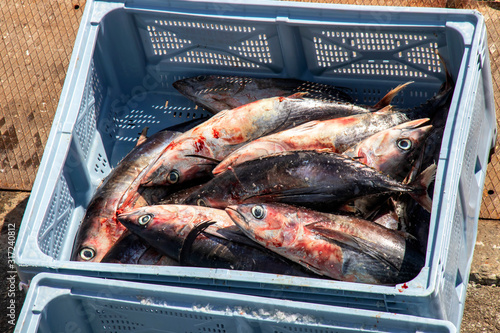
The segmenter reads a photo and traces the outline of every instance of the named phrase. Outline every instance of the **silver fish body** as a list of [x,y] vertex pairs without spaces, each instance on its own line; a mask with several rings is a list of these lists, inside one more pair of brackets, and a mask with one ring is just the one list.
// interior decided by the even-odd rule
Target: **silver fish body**
[[[397,192],[425,192],[425,186],[419,182],[411,185],[403,184],[383,174],[378,171],[352,159],[335,153],[320,151],[291,151],[264,157],[239,164],[215,177],[190,195],[183,203],[187,204],[204,205],[209,207],[222,208],[232,204],[273,201],[307,206],[322,210],[331,210],[338,205],[354,198],[374,194]],[[426,178],[423,183],[431,181]]]
[[384,284],[395,284],[409,281],[418,274],[424,263],[424,258],[402,234],[368,221],[346,216],[323,213],[287,205],[270,203],[271,204],[247,204],[226,207],[226,211],[245,234],[267,248],[316,272],[334,279],[353,282]]

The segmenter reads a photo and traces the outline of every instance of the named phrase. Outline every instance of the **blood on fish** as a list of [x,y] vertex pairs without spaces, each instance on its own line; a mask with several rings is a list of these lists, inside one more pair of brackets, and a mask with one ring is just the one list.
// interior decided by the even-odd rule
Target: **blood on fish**
[[213,128],[213,137],[217,139],[220,137],[220,132],[215,128]]
[[205,138],[203,137],[199,137],[195,142],[195,151],[198,153],[202,151],[205,147]]

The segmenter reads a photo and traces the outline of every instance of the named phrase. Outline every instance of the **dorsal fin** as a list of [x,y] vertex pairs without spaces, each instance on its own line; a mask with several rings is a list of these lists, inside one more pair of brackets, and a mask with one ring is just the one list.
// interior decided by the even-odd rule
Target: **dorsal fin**
[[138,146],[145,142],[147,139],[147,135],[148,127],[144,127],[144,129],[142,130],[140,135],[136,143],[136,146]]
[[380,110],[381,109],[391,104],[392,101],[395,96],[402,90],[407,86],[413,83],[414,83],[414,81],[410,81],[403,84],[401,84],[394,88],[390,91],[377,103],[372,107],[370,108],[374,111]]
[[443,66],[445,73],[446,80],[444,84],[442,86],[440,90],[440,93],[445,93],[452,90],[454,87],[454,82],[452,77],[449,71],[445,61],[441,55],[436,49],[436,53],[442,66]]

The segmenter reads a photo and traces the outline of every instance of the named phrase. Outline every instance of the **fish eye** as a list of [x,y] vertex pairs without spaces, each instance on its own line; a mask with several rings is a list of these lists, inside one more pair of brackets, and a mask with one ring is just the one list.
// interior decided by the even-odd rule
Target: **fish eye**
[[152,217],[152,215],[151,214],[147,214],[139,217],[138,222],[139,224],[143,226],[147,224],[151,221]]
[[265,217],[266,213],[265,209],[263,206],[257,205],[252,208],[251,212],[254,217],[258,219],[262,219]]
[[80,252],[80,256],[82,259],[87,261],[93,259],[95,256],[95,250],[89,247],[84,247]]
[[205,200],[200,198],[200,200],[199,198],[196,202],[198,206],[207,207],[209,207],[207,203],[206,204]]
[[174,169],[167,175],[167,180],[170,184],[174,184],[178,182],[180,177],[180,175],[178,171]]
[[401,139],[397,141],[397,146],[402,150],[407,150],[411,149],[412,145],[412,143],[410,139]]

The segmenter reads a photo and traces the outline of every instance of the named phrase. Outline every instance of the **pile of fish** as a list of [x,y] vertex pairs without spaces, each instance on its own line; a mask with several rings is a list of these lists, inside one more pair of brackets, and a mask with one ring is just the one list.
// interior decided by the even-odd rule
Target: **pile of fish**
[[453,89],[449,75],[436,95],[423,104],[411,109],[397,109],[391,105],[392,98],[411,82],[396,87],[374,105],[360,105],[355,103],[348,89],[290,79],[265,79],[217,76],[213,75],[183,79],[174,83],[175,89],[215,115],[198,119],[161,131],[147,138],[144,130],[136,145],[99,186],[88,207],[75,241],[72,259],[79,261],[155,265],[177,265],[242,270],[378,284],[394,284],[410,281],[423,267],[432,202],[431,195],[441,140]]

